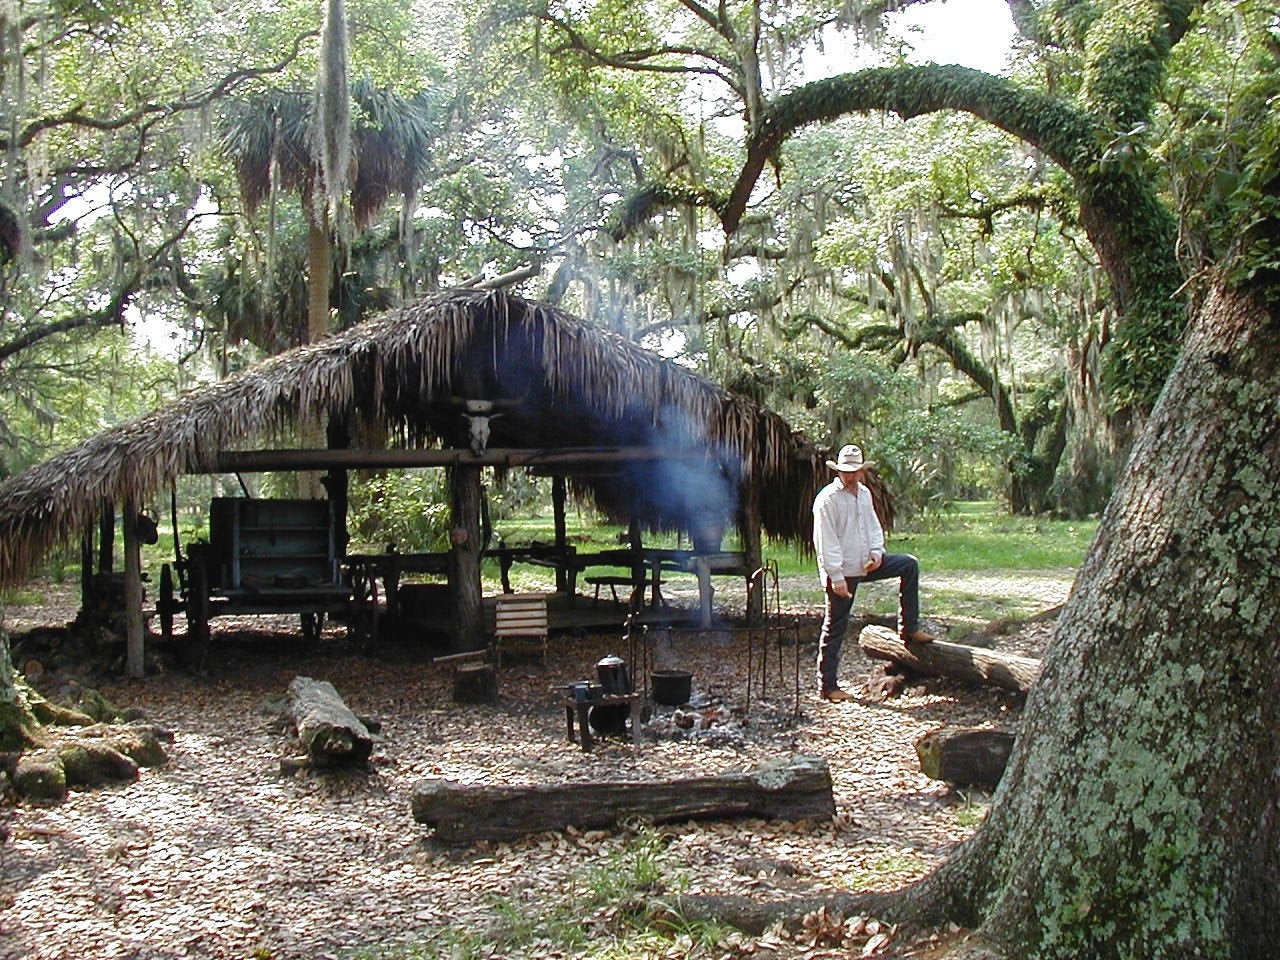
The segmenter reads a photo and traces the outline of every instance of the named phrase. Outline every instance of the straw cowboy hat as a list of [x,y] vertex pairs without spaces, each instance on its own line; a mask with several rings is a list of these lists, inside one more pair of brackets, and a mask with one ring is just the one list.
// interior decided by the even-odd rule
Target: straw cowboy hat
[[864,461],[861,448],[856,445],[849,444],[841,448],[836,461],[827,460],[826,464],[829,468],[841,472],[854,472],[875,466],[873,461]]

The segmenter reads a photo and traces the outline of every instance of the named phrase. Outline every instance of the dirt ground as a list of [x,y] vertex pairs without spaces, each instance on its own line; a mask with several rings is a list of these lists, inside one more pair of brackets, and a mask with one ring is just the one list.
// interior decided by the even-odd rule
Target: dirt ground
[[[630,646],[620,632],[553,639],[549,662],[520,661],[503,667],[499,705],[460,707],[451,701],[448,673],[431,661],[439,650],[412,638],[384,643],[372,658],[352,651],[339,628],[327,629],[317,649],[300,650],[295,623],[262,618],[216,621],[216,640],[201,677],[170,670],[134,682],[50,668],[39,684],[54,693],[92,684],[119,706],[134,706],[175,735],[167,766],[144,770],[135,784],[69,796],[61,805],[0,807],[10,837],[0,845],[0,960],[83,958],[337,958],[378,955],[399,945],[440,945],[459,930],[486,930],[513,907],[536,916],[543,905],[573,900],[589,867],[607,868],[631,840],[626,831],[540,834],[514,842],[448,847],[410,816],[413,783],[429,775],[465,782],[538,783],[674,778],[737,770],[793,754],[817,754],[830,762],[837,813],[830,822],[730,821],[661,826],[670,891],[743,894],[768,900],[832,890],[891,889],[925,874],[974,828],[988,798],[923,777],[912,746],[922,735],[946,726],[994,726],[1015,731],[1021,702],[1015,694],[938,679],[916,682],[896,698],[880,702],[862,689],[873,667],[850,636],[841,672],[856,701],[831,705],[815,698],[811,679],[818,626],[813,610],[782,611],[784,628],[769,637],[769,667],[761,669],[759,646],[734,630],[649,635]],[[707,729],[683,730],[660,708],[639,745],[610,738],[588,753],[566,740],[560,687],[592,674],[595,661],[609,653],[650,657],[653,667],[688,668]],[[330,680],[355,712],[381,720],[381,735],[368,772],[282,774],[280,760],[298,751],[272,707],[296,675]],[[832,951],[774,935],[726,946],[723,956],[923,955],[928,945],[899,943],[872,926]],[[8,618],[20,667],[23,629],[69,618],[56,599]],[[989,639],[996,648],[1037,656],[1051,626],[1041,621]],[[563,948],[533,940],[494,956],[564,956]],[[583,917],[586,927],[607,935],[609,917]],[[1062,602],[1065,587],[1043,591],[1044,608]],[[678,942],[666,956],[685,956]]]

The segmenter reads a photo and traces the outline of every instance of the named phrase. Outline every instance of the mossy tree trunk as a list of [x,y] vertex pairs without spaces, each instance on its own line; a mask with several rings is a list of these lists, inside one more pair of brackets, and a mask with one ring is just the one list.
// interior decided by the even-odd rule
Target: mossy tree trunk
[[17,751],[32,743],[32,736],[37,724],[16,682],[17,675],[12,663],[8,635],[0,630],[0,751]]
[[1028,958],[1263,957],[1280,941],[1280,823],[1278,793],[1280,706],[1276,632],[1280,623],[1280,439],[1280,325],[1273,308],[1246,293],[1220,290],[1205,304],[1159,404],[1137,445],[1060,621],[1039,682],[1029,697],[1017,745],[986,822],[949,862],[906,895],[924,920],[947,918],[980,929],[1008,955]]

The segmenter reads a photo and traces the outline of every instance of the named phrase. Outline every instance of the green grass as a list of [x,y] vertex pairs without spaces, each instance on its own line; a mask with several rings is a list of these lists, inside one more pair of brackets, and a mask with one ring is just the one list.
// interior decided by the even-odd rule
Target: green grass
[[1097,521],[1066,521],[1011,516],[1000,512],[992,502],[959,503],[928,531],[906,532],[891,538],[891,548],[914,553],[933,568],[949,570],[1003,570],[1037,571],[1079,566],[1097,528]]
[[[1065,595],[1096,531],[1097,521],[1062,521],[1008,516],[993,501],[961,503],[921,527],[892,533],[888,540],[889,550],[913,553],[920,559],[922,607],[925,615],[962,628],[994,620],[1032,616],[1050,605],[1043,597]],[[793,545],[765,542],[764,559],[778,566],[781,605],[788,608],[817,606],[820,601],[815,560]],[[567,537],[580,553],[616,548],[625,540],[625,528],[600,522],[590,511],[570,510],[566,519]],[[554,523],[549,507],[519,516],[494,520],[494,529],[506,546],[554,542]],[[892,584],[870,584],[859,590],[858,609],[888,615],[896,610],[896,592]],[[172,561],[172,534],[162,522],[159,543],[144,549],[144,567],[151,577],[150,596],[158,589],[160,563]],[[545,590],[553,587],[553,573],[547,568],[517,563],[511,570],[512,587],[517,590]],[[656,547],[688,547],[688,539],[672,534],[645,534],[645,544]],[[501,589],[498,564],[488,560],[483,569],[485,593],[496,593]],[[76,577],[78,556],[63,556],[52,574],[56,580]],[[185,523],[182,538],[184,546],[202,535]],[[16,607],[29,598],[17,595],[7,601]],[[724,548],[737,549],[738,543],[730,534]]]
[[984,820],[989,809],[989,804],[975,804],[970,801],[966,801],[965,805],[955,811],[956,824],[965,829],[974,829]]
[[0,605],[17,607],[36,606],[44,601],[44,593],[36,589],[14,587],[0,591]]
[[[1080,565],[1097,526],[1097,521],[1062,521],[1008,516],[992,501],[960,503],[924,529],[898,532],[889,536],[889,550],[914,553],[928,568],[944,570],[1053,570]],[[616,548],[625,528],[593,522],[589,516],[579,515],[570,516],[566,536],[582,551]],[[553,519],[548,515],[503,519],[493,524],[508,545],[554,541]],[[780,575],[814,572],[814,560],[791,545],[766,543],[764,554],[778,563]],[[679,538],[674,534],[647,534],[644,543],[656,547],[675,547]],[[737,548],[731,537],[726,542],[726,549]]]
[[[1022,619],[1040,613],[1066,595],[1097,528],[1096,521],[1063,521],[1008,516],[992,502],[964,503],[924,528],[891,533],[887,540],[888,550],[914,554],[921,562],[921,605],[925,617],[944,621],[952,630],[951,639],[959,639],[978,625],[1000,619]],[[783,607],[819,606],[820,600],[815,560],[791,545],[766,544],[764,557],[777,563]],[[896,584],[886,582],[863,585],[858,592],[857,610],[887,616],[897,612]]]
[[887,854],[868,866],[866,870],[855,870],[837,879],[837,883],[847,889],[857,891],[882,887],[888,877],[920,874],[925,870],[926,864],[921,858],[909,853]]
[[686,922],[663,913],[656,917],[650,909],[650,898],[678,889],[683,881],[664,857],[665,839],[650,828],[641,828],[617,849],[569,879],[565,884],[562,898],[523,903],[504,897],[490,898],[491,922],[481,927],[445,928],[432,938],[412,946],[385,949],[357,956],[390,960],[477,960],[484,957],[515,956],[528,952],[551,956],[572,956],[597,960],[655,960],[669,956],[678,943],[681,957],[722,957],[716,949],[732,932],[715,924]]

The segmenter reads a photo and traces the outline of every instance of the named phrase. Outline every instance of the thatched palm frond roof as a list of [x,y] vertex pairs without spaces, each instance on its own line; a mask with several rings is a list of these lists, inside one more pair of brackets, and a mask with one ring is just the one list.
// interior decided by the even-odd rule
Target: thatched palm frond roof
[[491,420],[490,448],[659,447],[679,457],[669,462],[621,463],[611,472],[578,474],[573,486],[616,514],[634,516],[654,529],[685,525],[707,506],[728,512],[746,483],[756,483],[764,529],[773,536],[803,543],[809,535],[809,506],[826,473],[820,456],[779,417],[612,333],[553,308],[499,292],[458,291],[421,300],[311,345],[280,354],[233,378],[192,391],[168,407],[108,431],[0,484],[0,582],[18,581],[56,544],[70,540],[95,518],[103,500],[143,502],[185,473],[213,471],[220,453],[244,448],[299,421],[325,423],[330,417],[383,424],[397,445],[465,447],[466,426],[458,398],[490,400],[501,415]]

